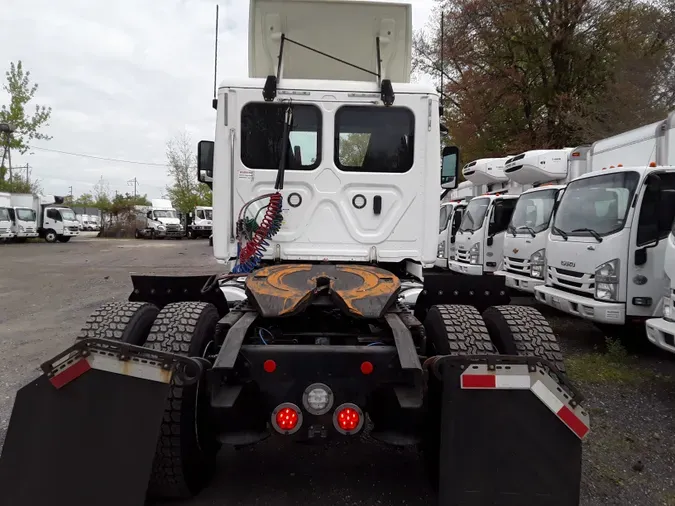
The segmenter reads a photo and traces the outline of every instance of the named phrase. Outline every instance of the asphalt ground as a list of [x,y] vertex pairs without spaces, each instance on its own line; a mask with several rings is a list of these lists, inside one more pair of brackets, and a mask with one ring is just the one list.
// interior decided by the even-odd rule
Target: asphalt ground
[[[86,233],[66,244],[0,244],[0,445],[4,439],[16,390],[38,374],[38,365],[70,345],[89,314],[104,301],[126,300],[131,290],[130,274],[220,273],[224,268],[216,263],[206,240],[161,241],[98,239]],[[610,341],[590,324],[542,307],[566,354],[569,374],[586,396],[593,430],[584,445],[582,505],[675,505],[675,451],[672,435],[675,430],[675,358],[646,344]],[[370,440],[313,445],[294,444],[280,438],[271,438],[255,446],[238,450],[224,449],[219,456],[217,473],[211,486],[192,501],[172,504],[209,505],[313,505],[342,504],[385,505],[425,505],[434,504],[417,451],[395,449]],[[534,304],[533,300],[516,301]]]

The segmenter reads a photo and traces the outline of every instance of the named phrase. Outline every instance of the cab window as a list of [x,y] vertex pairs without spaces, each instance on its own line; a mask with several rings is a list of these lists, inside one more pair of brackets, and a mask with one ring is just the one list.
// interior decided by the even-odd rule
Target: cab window
[[413,165],[414,141],[414,115],[409,109],[401,107],[343,106],[338,111],[335,118],[334,163],[340,170],[356,172],[387,173],[406,173]]

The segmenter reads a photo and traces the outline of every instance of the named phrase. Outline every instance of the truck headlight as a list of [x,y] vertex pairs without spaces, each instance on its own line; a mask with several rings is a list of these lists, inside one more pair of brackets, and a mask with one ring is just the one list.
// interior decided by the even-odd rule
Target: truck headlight
[[545,270],[545,249],[540,249],[531,255],[530,260],[530,276],[534,278],[543,279]]
[[618,298],[618,294],[620,267],[620,259],[613,259],[599,266],[595,272],[595,298],[599,300],[607,300],[616,301]]
[[480,247],[480,243],[476,243],[470,248],[469,253],[469,260],[470,264],[475,265],[479,263]]
[[22,226],[24,225],[19,225],[19,230],[20,232],[24,232],[25,230],[26,229]]
[[166,229],[166,227],[161,225],[160,224],[157,228],[158,231],[165,231]]
[[437,256],[437,257],[441,258],[444,256],[445,250],[445,241],[440,241],[442,242],[438,245]]

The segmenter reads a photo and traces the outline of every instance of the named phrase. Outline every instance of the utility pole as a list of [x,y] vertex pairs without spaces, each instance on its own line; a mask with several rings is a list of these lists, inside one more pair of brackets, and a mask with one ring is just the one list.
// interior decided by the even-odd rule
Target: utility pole
[[26,183],[29,183],[29,165],[27,164],[24,166],[17,166],[12,168],[15,169],[26,169]]
[[137,185],[138,183],[136,177],[135,177],[131,180],[127,181],[127,182],[130,186],[133,182],[134,192],[134,199],[138,198],[137,197]]
[[69,192],[71,199],[72,202],[73,194],[73,187],[71,186],[69,186]]

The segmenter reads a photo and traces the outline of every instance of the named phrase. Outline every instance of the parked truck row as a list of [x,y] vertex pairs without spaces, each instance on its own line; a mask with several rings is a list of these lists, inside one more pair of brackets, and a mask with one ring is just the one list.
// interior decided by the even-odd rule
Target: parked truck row
[[74,211],[64,204],[64,198],[60,196],[7,193],[0,193],[0,239],[9,240],[17,242],[24,242],[31,238],[40,237],[51,243],[56,242],[67,242],[73,237],[79,234],[80,226]]
[[671,272],[675,277],[675,237],[672,232],[675,204],[675,118],[674,112],[666,119],[583,146],[554,150],[533,150],[514,156],[470,162],[462,170],[467,181],[449,193],[441,204],[442,229],[439,241],[437,265],[462,274],[504,276],[508,288],[535,295],[539,301],[620,334],[646,324],[649,341],[675,353],[675,317],[672,313],[673,288]]

